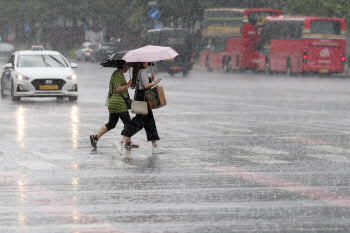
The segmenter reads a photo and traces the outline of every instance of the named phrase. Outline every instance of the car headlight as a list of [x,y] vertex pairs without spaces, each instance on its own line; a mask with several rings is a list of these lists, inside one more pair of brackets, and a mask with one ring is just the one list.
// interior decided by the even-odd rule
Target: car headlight
[[23,75],[19,74],[16,75],[18,76],[16,76],[18,80],[29,80],[29,78]]
[[73,74],[66,79],[71,80],[76,80],[77,79],[77,75],[75,74]]

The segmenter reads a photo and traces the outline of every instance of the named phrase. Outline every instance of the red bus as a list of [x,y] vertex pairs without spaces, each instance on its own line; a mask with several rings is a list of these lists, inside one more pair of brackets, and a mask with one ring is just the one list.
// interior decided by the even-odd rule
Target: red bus
[[260,53],[258,64],[258,69],[268,72],[272,71],[281,72],[285,72],[290,75],[292,73],[310,72],[325,73],[340,73],[344,72],[346,56],[346,23],[344,19],[340,18],[313,17],[311,16],[272,16],[266,18],[262,31],[260,40],[257,45]]
[[203,49],[200,55],[200,65],[207,68],[208,70],[217,69],[226,69],[226,71],[233,69],[246,69],[257,68],[257,61],[259,53],[256,49],[256,44],[260,36],[260,29],[266,17],[273,15],[281,15],[281,11],[274,9],[243,9],[221,8],[217,8],[213,9],[206,9],[204,12],[204,17],[202,35],[202,43]]

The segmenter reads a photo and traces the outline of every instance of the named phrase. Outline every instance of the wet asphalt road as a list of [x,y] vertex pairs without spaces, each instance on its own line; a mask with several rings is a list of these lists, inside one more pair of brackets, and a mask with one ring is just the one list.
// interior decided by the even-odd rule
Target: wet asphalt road
[[161,83],[165,90],[168,105],[154,112],[161,140],[158,145],[168,149],[168,154],[152,155],[144,130],[133,138],[142,147],[120,156],[111,143],[120,138],[122,123],[101,138],[96,151],[91,148],[88,135],[94,133],[108,120],[108,111],[104,105],[110,76],[114,69],[102,68],[92,63],[82,64],[77,69],[79,80],[79,100],[75,103],[53,99],[23,99],[18,103],[12,103],[10,99],[0,100],[0,232],[50,233],[117,232],[333,232],[350,232],[350,78],[287,77],[275,74],[268,78],[264,74],[242,73],[210,73],[197,69],[184,79],[180,74],[173,77],[166,76]]

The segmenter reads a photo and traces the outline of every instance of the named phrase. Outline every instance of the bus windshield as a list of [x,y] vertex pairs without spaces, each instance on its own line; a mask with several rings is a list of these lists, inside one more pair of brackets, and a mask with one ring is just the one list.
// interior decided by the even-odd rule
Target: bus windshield
[[235,24],[239,23],[238,24],[242,23],[243,19],[243,12],[220,11],[219,11],[208,11],[204,13],[204,19],[203,23],[205,27],[208,24],[227,25]]
[[310,30],[312,34],[327,34],[340,35],[341,33],[341,24],[339,21],[321,20],[314,20],[310,22],[311,27]]

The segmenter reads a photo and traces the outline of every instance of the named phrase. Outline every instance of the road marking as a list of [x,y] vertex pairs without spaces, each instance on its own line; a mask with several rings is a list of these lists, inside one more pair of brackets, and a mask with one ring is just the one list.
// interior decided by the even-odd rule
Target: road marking
[[241,159],[254,163],[265,164],[265,165],[272,164],[288,164],[292,162],[281,160],[280,160],[266,156],[262,155],[258,155],[250,156],[251,155],[243,156],[238,156],[234,155],[231,157]]
[[307,137],[277,137],[277,139],[289,140],[301,142],[310,144],[321,145],[336,144],[336,143],[328,141],[321,140],[309,138]]
[[268,186],[274,188],[287,191],[293,193],[295,193],[328,203],[336,206],[350,208],[350,196],[333,192],[315,187],[303,185],[303,184],[295,182],[280,178],[264,175],[257,173],[250,172],[232,167],[230,168],[224,167],[220,168],[220,167],[215,168],[211,167],[212,168],[208,167],[204,169],[214,172],[246,180],[247,181],[254,182]]
[[344,148],[338,147],[327,145],[320,145],[316,146],[310,146],[306,147],[314,150],[315,150],[331,153],[348,153],[346,154],[350,153],[350,149],[346,149]]
[[341,155],[333,154],[307,154],[307,156],[323,160],[325,160],[338,163],[350,163],[350,158]]
[[51,163],[40,161],[34,160],[36,161],[30,161],[26,160],[28,161],[23,161],[17,162],[19,165],[25,167],[29,169],[38,170],[49,170],[57,168],[56,166]]
[[282,151],[271,149],[266,148],[262,147],[254,146],[231,146],[231,147],[246,151],[251,152],[256,154],[265,155],[275,155],[273,154],[280,155],[285,155],[290,153],[283,151]]

